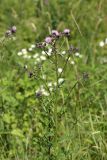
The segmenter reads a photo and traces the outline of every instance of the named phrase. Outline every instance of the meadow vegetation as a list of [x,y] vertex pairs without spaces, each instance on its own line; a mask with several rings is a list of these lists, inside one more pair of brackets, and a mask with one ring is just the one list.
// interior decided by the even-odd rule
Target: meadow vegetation
[[1,0],[0,3],[0,160],[107,160],[107,34],[107,9],[106,0],[22,0]]

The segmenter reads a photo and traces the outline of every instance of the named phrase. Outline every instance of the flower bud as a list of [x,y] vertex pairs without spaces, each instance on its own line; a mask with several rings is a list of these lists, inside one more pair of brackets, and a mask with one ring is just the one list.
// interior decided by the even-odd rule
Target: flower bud
[[12,34],[11,30],[7,30],[5,33],[5,36],[8,37],[12,35]]

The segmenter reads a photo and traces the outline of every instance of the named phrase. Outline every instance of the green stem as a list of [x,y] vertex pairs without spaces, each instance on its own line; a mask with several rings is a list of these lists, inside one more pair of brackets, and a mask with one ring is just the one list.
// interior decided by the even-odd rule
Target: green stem
[[58,89],[58,59],[56,50],[54,47],[55,51],[54,54],[55,52],[55,64],[56,76],[56,80],[57,84],[56,89],[56,97],[55,95],[56,99],[54,100],[56,100],[54,108],[54,112],[55,122],[55,141],[57,144],[57,127],[58,129],[57,122],[57,103]]

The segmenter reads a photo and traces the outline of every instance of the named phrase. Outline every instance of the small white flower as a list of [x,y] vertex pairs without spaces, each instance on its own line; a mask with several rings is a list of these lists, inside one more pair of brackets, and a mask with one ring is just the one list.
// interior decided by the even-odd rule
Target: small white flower
[[48,53],[52,53],[52,49],[51,47],[48,51]]
[[24,53],[21,52],[18,52],[17,55],[20,56]]
[[45,96],[49,96],[49,93],[46,91],[44,91],[43,94]]
[[81,54],[77,52],[76,51],[75,56],[79,57],[80,55]]
[[37,58],[36,61],[39,62],[42,60],[39,58]]
[[31,47],[33,50],[35,48],[35,44],[32,44]]
[[65,55],[66,53],[66,51],[62,51],[62,55]]
[[37,58],[39,55],[40,54],[35,54],[34,53],[33,58]]
[[64,70],[62,68],[58,68],[58,73],[60,73]]
[[44,56],[40,56],[40,59],[43,61],[47,60],[46,59],[46,57]]
[[58,84],[62,84],[64,81],[64,79],[63,78],[59,78],[58,80]]
[[52,93],[53,89],[51,86],[49,89]]
[[47,52],[47,55],[50,56],[51,56],[51,52]]
[[52,85],[52,83],[50,81],[48,84],[48,87],[51,87]]
[[42,51],[42,55],[46,55],[46,52],[44,51]]
[[23,57],[23,58],[30,59],[32,57],[30,55],[26,55],[26,53]]
[[76,63],[73,61],[71,61],[71,64],[74,65]]
[[31,51],[34,49],[30,48],[27,50]]
[[22,49],[22,53],[25,54],[27,54],[27,50],[26,49]]
[[100,47],[103,47],[104,46],[104,42],[102,40],[99,44]]

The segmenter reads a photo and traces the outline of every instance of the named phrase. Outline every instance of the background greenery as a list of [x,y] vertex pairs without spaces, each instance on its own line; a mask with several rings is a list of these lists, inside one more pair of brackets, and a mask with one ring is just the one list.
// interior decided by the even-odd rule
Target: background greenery
[[[52,159],[59,160],[107,160],[107,64],[100,61],[107,58],[106,47],[99,47],[99,42],[106,38],[107,28],[107,0],[28,0],[0,0],[0,36],[2,37],[8,28],[13,25],[17,25],[16,41],[10,40],[3,46],[0,46],[0,160],[9,160],[13,159],[18,160],[42,160],[49,159],[46,150],[48,146],[47,142],[44,137],[46,130],[47,119],[41,107],[41,102],[35,98],[35,90],[38,86],[37,81],[28,78],[28,74],[24,71],[24,65],[27,63],[33,69],[33,65],[24,61],[17,56],[18,51],[31,45],[32,43],[42,41],[51,29],[57,29],[61,31],[65,28],[70,28],[72,32],[72,38],[71,43],[79,47],[80,48],[80,52],[83,56],[82,62],[78,62],[78,72],[80,75],[84,72],[89,73],[89,78],[88,82],[84,82],[83,86],[80,86],[79,92],[80,100],[77,100],[78,88],[76,88],[71,97],[66,97],[66,94],[69,88],[73,86],[75,82],[73,69],[68,69],[67,79],[69,79],[62,89],[59,97],[58,98],[59,109],[62,105],[62,101],[68,100],[65,108],[66,112],[59,121],[58,133],[59,143],[54,143],[53,150],[52,149],[53,155]],[[50,100],[49,97],[42,102],[47,106]],[[78,119],[75,125],[71,122],[76,120]],[[74,112],[76,107],[76,113]]]

